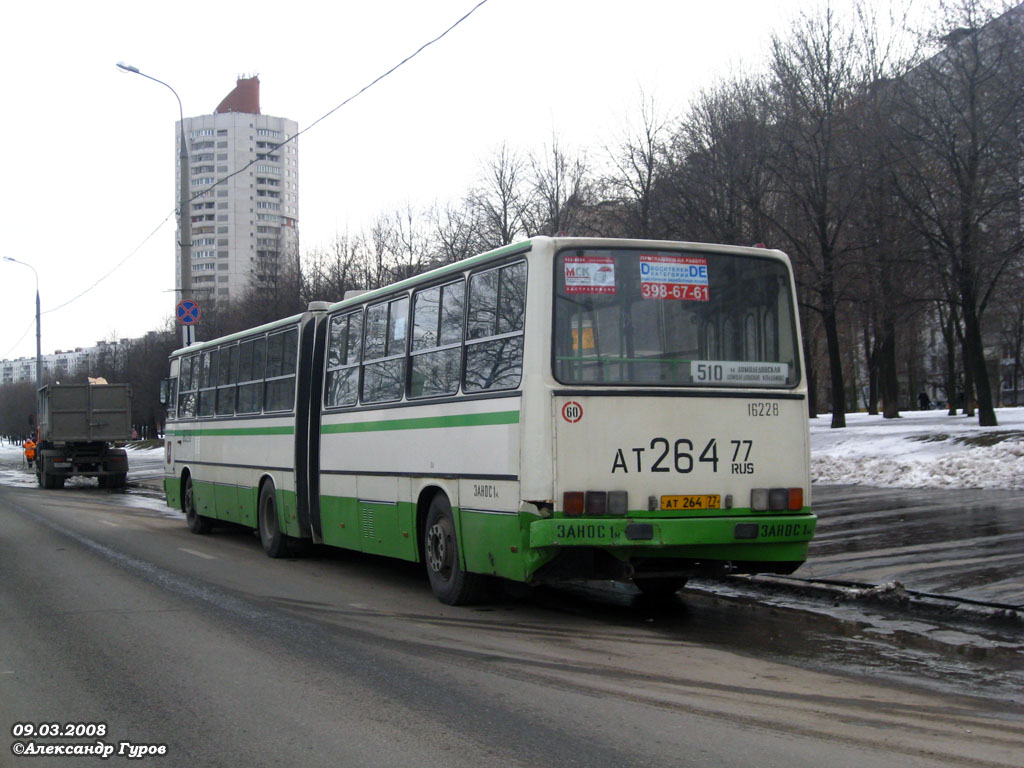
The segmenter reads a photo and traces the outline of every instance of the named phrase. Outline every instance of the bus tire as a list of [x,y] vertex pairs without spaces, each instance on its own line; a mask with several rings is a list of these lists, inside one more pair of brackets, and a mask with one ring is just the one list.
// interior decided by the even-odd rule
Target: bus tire
[[431,502],[426,520],[423,541],[423,556],[432,590],[440,601],[449,605],[465,605],[480,601],[486,593],[486,578],[480,574],[468,573],[462,568],[454,521],[449,500],[443,493],[438,493]]
[[212,524],[209,518],[200,515],[195,506],[193,486],[190,475],[186,475],[183,482],[182,497],[182,510],[185,515],[187,524],[190,531],[195,534],[208,534],[212,528]]
[[634,578],[633,583],[640,591],[644,595],[654,598],[671,598],[685,585],[687,580],[685,578],[671,577],[651,577],[649,578]]
[[268,480],[263,486],[260,492],[258,507],[258,529],[261,543],[266,554],[274,559],[289,555],[288,539],[280,530],[276,504],[276,494],[274,484]]

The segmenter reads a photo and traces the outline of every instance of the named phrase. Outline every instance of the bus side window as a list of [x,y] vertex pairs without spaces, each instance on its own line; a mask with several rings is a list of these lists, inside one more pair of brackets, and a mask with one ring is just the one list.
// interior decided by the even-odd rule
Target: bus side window
[[265,404],[265,411],[290,411],[294,406],[295,380],[297,345],[297,329],[292,328],[282,333],[273,334],[267,338]]
[[461,347],[465,281],[459,281],[417,292],[414,299],[410,387],[409,396],[413,398],[456,394],[458,390],[461,371]]
[[193,355],[182,359],[179,388],[177,414],[179,418],[191,418],[196,416],[196,392],[198,380],[197,361],[197,356]]
[[330,323],[325,395],[325,406],[329,408],[355,405],[358,395],[359,365],[359,351],[362,334],[362,310],[347,314],[333,317]]
[[218,416],[225,415],[229,416],[235,413],[236,385],[238,370],[238,345],[232,345],[221,349],[218,376],[218,385],[216,397],[216,412]]
[[363,376],[361,400],[367,403],[387,402],[400,400],[405,390],[406,350],[409,300],[407,295],[371,306],[367,309],[366,330],[363,360]]
[[219,351],[215,349],[209,352],[203,352],[200,357],[201,372],[200,376],[198,413],[200,417],[213,416],[215,411],[216,386],[219,361]]
[[247,340],[240,343],[238,349],[238,388],[236,412],[240,414],[250,414],[259,413],[262,409],[262,401],[264,370],[264,353],[265,337],[260,337],[255,339]]
[[167,418],[171,420],[176,419],[177,393],[177,384],[178,380],[175,376],[161,381],[160,390],[160,403],[164,408]]
[[521,379],[522,370],[527,268],[525,261],[474,274],[470,277],[468,319],[464,381],[463,387],[466,392],[517,388]]

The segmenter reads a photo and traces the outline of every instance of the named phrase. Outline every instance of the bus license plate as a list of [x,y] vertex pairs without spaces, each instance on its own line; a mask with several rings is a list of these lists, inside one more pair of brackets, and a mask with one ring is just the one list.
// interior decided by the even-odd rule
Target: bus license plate
[[721,506],[721,499],[720,495],[670,495],[661,497],[661,510],[688,510],[719,509]]

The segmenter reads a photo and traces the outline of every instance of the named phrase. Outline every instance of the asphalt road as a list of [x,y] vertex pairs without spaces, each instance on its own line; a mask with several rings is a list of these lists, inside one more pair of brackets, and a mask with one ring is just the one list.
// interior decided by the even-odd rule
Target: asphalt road
[[[85,758],[14,756],[16,744],[121,743],[163,745],[167,755],[146,757],[143,764],[169,766],[785,766],[1019,766],[1024,749],[1024,708],[997,695],[989,697],[914,685],[910,662],[887,679],[861,666],[881,641],[827,637],[801,617],[682,599],[666,605],[591,601],[577,595],[546,591],[469,610],[437,603],[418,567],[341,552],[320,552],[301,560],[269,560],[250,533],[228,530],[194,537],[180,520],[137,505],[125,494],[0,487],[0,753],[0,766],[67,766]],[[24,724],[103,723],[107,734],[92,739],[14,738],[12,728]],[[970,658],[957,664],[970,677]],[[128,759],[115,753],[106,763]]]
[[1024,497],[1019,491],[964,489],[892,489],[861,486],[815,486],[811,496],[819,522],[806,564],[797,573],[802,577],[843,579],[878,584],[897,581],[909,588],[932,593],[1024,607]]

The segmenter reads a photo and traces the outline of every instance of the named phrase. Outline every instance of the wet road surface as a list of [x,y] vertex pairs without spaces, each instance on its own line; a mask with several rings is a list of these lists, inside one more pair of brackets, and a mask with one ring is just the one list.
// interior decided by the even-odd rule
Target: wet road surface
[[[638,602],[631,587],[606,582],[574,585],[562,590],[533,590],[528,600],[562,613],[579,614],[595,621],[644,625],[672,637],[727,647],[766,657],[786,659],[817,669],[837,669],[1024,705],[1024,633],[1019,622],[988,623],[919,615],[899,599],[863,601],[838,591],[812,596],[779,589],[771,583],[744,584],[739,578],[719,582],[692,582],[677,600],[666,602]],[[829,486],[815,488],[812,496],[820,525],[807,562],[794,576],[887,585],[897,580],[909,589],[1016,605],[1024,605],[1024,507],[1017,492],[968,490],[938,491]],[[162,505],[162,451],[142,451],[129,454],[130,472],[126,500],[146,500],[152,509],[174,515]],[[112,493],[96,488],[93,480],[76,479],[65,490],[100,497]],[[350,553],[323,551],[318,556],[330,559],[351,557]]]
[[820,522],[806,562],[795,575],[805,578],[832,579],[883,584],[896,581],[913,590],[1024,607],[1024,494],[1018,491],[962,489],[892,489],[857,486],[815,486],[811,498]]
[[[133,495],[81,489],[0,488],[3,547],[0,568],[0,722],[105,722],[114,740],[168,744],[167,759],[147,758],[147,765],[583,766],[713,766],[907,768],[1015,768],[1024,749],[1024,704],[1012,697],[1024,689],[1021,664],[1008,668],[997,655],[948,657],[900,644],[893,634],[763,602],[732,602],[688,590],[668,602],[640,600],[623,586],[585,585],[573,590],[537,590],[470,608],[445,607],[433,599],[421,566],[320,547],[305,558],[268,560],[253,533],[222,526],[206,537],[190,534],[182,521],[133,505]],[[13,766],[65,766],[66,758],[20,758]]]

